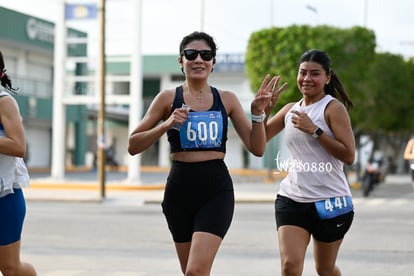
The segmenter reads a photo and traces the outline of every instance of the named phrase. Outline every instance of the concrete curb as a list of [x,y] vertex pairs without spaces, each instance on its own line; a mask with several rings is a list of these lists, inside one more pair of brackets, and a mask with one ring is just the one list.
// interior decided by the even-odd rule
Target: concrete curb
[[[60,183],[55,182],[35,181],[30,182],[30,189],[51,190],[90,190],[88,191],[98,190],[101,188],[98,182],[76,182],[68,181]],[[144,184],[140,185],[126,184],[116,184],[106,183],[105,188],[106,190],[115,191],[137,191],[160,190],[164,190],[165,185],[160,183]]]

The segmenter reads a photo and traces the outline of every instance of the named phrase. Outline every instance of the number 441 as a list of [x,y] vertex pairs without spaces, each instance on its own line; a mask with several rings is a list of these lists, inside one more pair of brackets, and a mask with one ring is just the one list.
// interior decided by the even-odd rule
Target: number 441
[[344,195],[343,197],[338,197],[327,199],[325,201],[325,209],[329,211],[333,211],[335,209],[339,209],[346,208],[348,204],[347,203],[347,199]]

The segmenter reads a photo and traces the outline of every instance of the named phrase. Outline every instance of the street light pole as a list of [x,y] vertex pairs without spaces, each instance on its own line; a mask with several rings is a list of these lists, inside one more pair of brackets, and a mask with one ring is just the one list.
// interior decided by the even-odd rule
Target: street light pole
[[310,5],[306,5],[306,8],[314,13],[316,18],[316,25],[319,25],[318,12],[316,8]]

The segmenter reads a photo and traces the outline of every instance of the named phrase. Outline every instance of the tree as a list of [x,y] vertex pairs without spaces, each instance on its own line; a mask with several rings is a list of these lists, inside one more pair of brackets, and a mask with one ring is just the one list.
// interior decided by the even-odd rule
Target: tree
[[[367,90],[363,93],[366,99],[355,106],[356,120],[356,125],[361,133],[369,136],[373,142],[374,149],[379,149],[389,152],[391,167],[392,172],[397,169],[398,162],[401,158],[401,152],[407,141],[414,129],[414,84],[411,79],[414,73],[414,66],[412,61],[405,61],[402,56],[388,53],[378,53],[370,64],[369,73],[370,77],[366,80]],[[403,171],[401,167],[399,171]]]
[[252,33],[249,40],[245,58],[246,70],[253,91],[257,91],[265,74],[278,75],[282,76],[282,82],[288,82],[289,85],[287,89],[281,96],[277,108],[291,101],[296,101],[301,97],[296,85],[297,68],[299,59],[306,50],[315,49],[320,49],[326,51],[330,56],[333,62],[332,69],[339,75],[352,100],[354,95],[359,95],[364,91],[365,83],[370,62],[375,57],[375,36],[373,32],[365,28],[359,27],[355,27],[348,29],[342,29],[326,26],[319,26],[315,27],[293,25],[286,28],[271,28]]
[[355,107],[358,113],[358,126],[367,133],[378,133],[382,134],[391,133],[405,135],[414,129],[414,110],[413,106],[414,100],[414,84],[411,79],[414,73],[414,65],[410,62],[404,61],[403,56],[387,53],[378,53],[371,63],[369,70],[370,78],[367,79],[367,91],[364,92],[366,98],[360,105]]

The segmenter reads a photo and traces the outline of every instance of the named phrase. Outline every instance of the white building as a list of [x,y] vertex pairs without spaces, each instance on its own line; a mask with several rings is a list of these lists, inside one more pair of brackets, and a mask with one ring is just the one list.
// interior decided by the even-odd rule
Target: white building
[[[16,98],[20,106],[28,142],[28,168],[51,168],[53,102],[54,42],[54,23],[0,7],[0,16],[6,24],[0,24],[0,49],[5,57],[6,67],[15,86],[20,87]],[[78,104],[66,106],[66,124],[61,127],[66,129],[65,151],[66,157],[66,165],[83,166],[92,166],[93,156],[96,151],[97,133],[97,104]],[[143,111],[145,112],[155,95],[163,89],[175,87],[183,83],[184,78],[175,55],[143,56],[143,74],[142,91]],[[250,113],[250,103],[254,96],[244,70],[244,55],[237,53],[218,53],[216,65],[210,79],[210,84],[216,87],[232,91],[238,95],[248,117]],[[114,145],[116,154],[115,159],[122,165],[128,165],[130,156],[127,152],[128,138],[128,126],[129,104],[114,104],[106,106],[106,143]],[[107,79],[105,92],[108,97],[112,95],[128,95],[130,91],[130,66],[129,57],[109,57],[107,63]],[[272,161],[270,157],[257,158],[246,152],[239,138],[230,124],[229,125],[226,161],[229,168],[263,168]],[[72,75],[83,76],[94,75],[95,68],[91,68],[86,62],[69,61],[66,92],[86,96],[97,93],[95,82],[72,82]],[[141,165],[169,166],[169,148],[166,136],[141,155]],[[87,45],[70,45],[68,49],[68,56],[84,57],[87,52]],[[86,33],[68,29],[68,36],[87,37]],[[273,152],[278,148],[278,139],[274,139]]]

